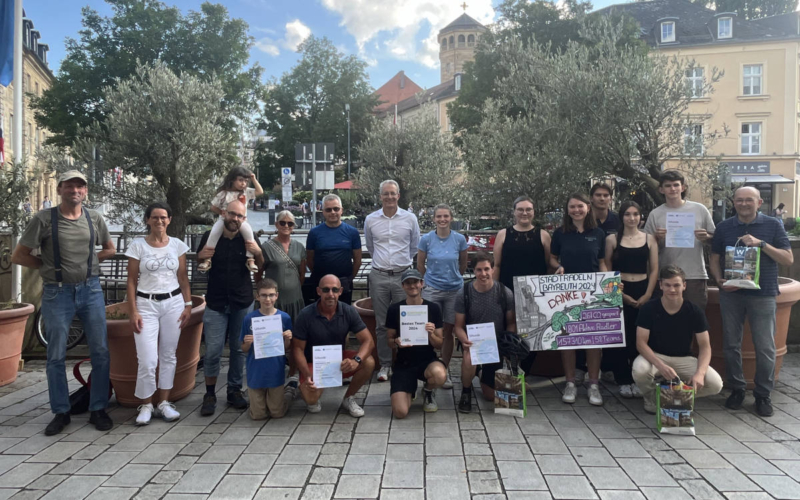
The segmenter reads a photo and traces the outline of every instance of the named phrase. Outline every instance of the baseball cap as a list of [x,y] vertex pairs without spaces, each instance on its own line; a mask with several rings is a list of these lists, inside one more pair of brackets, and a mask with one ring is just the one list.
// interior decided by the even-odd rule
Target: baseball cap
[[88,182],[84,174],[77,170],[69,170],[59,175],[58,180],[59,185],[64,182],[68,180],[75,179],[79,179],[86,183]]
[[405,280],[412,279],[423,280],[423,278],[421,274],[415,269],[408,269],[402,273],[401,278],[401,283],[407,281]]

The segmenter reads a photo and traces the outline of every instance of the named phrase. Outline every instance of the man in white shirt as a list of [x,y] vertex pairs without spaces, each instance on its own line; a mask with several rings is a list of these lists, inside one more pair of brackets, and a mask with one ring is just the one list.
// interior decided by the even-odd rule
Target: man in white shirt
[[420,235],[418,223],[414,214],[398,207],[400,193],[399,186],[394,180],[385,180],[380,186],[381,209],[366,216],[364,231],[367,248],[372,258],[372,269],[369,276],[369,291],[376,319],[376,328],[378,355],[381,367],[378,376],[378,381],[387,381],[392,363],[392,350],[387,341],[386,318],[387,310],[391,304],[405,299],[405,294],[401,282],[401,273],[411,267],[413,256],[417,254]]

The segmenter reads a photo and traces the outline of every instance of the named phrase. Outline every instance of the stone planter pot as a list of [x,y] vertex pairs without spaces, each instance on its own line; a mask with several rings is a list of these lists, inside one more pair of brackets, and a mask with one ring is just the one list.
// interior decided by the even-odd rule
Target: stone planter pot
[[34,305],[22,303],[23,304],[13,304],[10,309],[0,310],[0,386],[8,385],[16,380],[22,348],[22,344],[28,318],[34,311]]
[[[144,402],[134,396],[137,377],[138,363],[133,331],[127,318],[125,319],[107,319],[108,343],[110,358],[110,378],[116,398],[120,405],[127,407],[136,407]],[[205,308],[205,299],[199,296],[192,296],[193,308],[188,325],[182,329],[176,353],[177,359],[173,388],[170,393],[170,400],[174,402],[186,397],[194,389],[196,382],[197,365],[200,358],[200,345],[203,327],[202,320]],[[106,306],[106,313],[128,313],[127,302]]]
[[[800,282],[787,278],[779,277],[779,289],[781,293],[777,298],[776,326],[775,337],[776,352],[775,379],[777,380],[782,366],[783,358],[787,351],[786,342],[792,306],[800,299]],[[723,347],[723,336],[722,321],[719,302],[719,289],[715,287],[708,287],[708,303],[706,308],[712,352],[711,366],[726,380]],[[753,389],[756,363],[755,354],[749,323],[745,322],[741,351],[744,375],[749,389]]]
[[375,370],[379,369],[379,361],[377,350],[376,321],[375,315],[372,304],[372,300],[369,296],[353,303],[353,306],[357,311],[364,322],[372,337],[373,343],[372,356],[375,361]]

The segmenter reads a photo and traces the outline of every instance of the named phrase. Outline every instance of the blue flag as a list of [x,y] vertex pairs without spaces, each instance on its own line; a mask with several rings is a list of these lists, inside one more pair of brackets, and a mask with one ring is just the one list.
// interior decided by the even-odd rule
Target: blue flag
[[15,0],[0,0],[0,85],[7,86],[13,81],[13,65],[14,27],[14,4]]

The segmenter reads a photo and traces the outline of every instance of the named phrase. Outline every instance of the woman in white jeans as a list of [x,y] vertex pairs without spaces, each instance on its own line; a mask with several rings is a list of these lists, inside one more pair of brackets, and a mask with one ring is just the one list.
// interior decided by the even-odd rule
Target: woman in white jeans
[[[172,389],[176,366],[176,352],[181,330],[190,318],[192,306],[186,262],[187,245],[179,239],[169,237],[165,232],[172,218],[172,210],[166,203],[156,202],[146,208],[145,217],[148,233],[146,237],[134,239],[125,254],[128,258],[127,292],[130,322],[133,329],[138,361],[138,369],[135,396],[143,400],[136,421],[136,425],[148,425],[155,410],[167,421],[174,421],[180,417],[173,404],[169,402],[169,394]],[[158,387],[160,391],[157,410],[153,407],[153,397]],[[156,384],[156,371],[158,367],[158,384]]]

